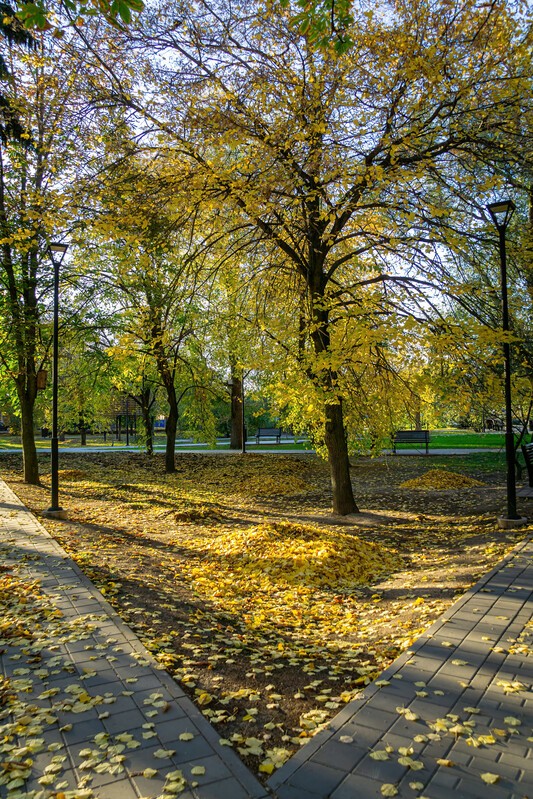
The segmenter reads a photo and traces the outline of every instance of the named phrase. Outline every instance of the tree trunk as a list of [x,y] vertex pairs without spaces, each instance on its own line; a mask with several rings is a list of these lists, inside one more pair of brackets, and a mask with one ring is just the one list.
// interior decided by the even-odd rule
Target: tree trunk
[[359,512],[353,494],[350,473],[350,468],[346,434],[343,421],[342,404],[340,400],[337,404],[326,404],[325,442],[328,451],[333,499],[333,512],[341,515],[345,515]]
[[234,372],[232,367],[231,382],[231,418],[230,449],[242,449],[243,441],[243,413],[244,409],[243,400],[243,385],[242,376]]
[[[354,498],[351,481],[347,439],[343,416],[342,399],[337,392],[338,375],[331,366],[325,366],[310,374],[311,378],[324,394],[325,411],[325,421],[324,440],[328,453],[331,479],[333,512],[342,515],[360,512]],[[313,328],[310,335],[315,355],[318,362],[330,353],[330,324],[329,313],[325,302],[323,273],[320,264],[315,263],[309,277],[309,288],[313,313]]]
[[171,390],[167,388],[169,404],[169,412],[166,423],[166,440],[165,469],[166,473],[173,473],[176,471],[175,462],[175,447],[177,430],[178,416],[178,408],[174,386],[172,383]]
[[80,415],[78,425],[80,432],[80,446],[87,446],[87,429],[85,425],[85,419]]
[[33,485],[40,485],[38,464],[34,433],[33,416],[33,412],[34,400],[25,396],[19,397],[21,412],[21,432],[23,455],[23,470],[24,482]]
[[142,416],[142,420],[144,431],[145,449],[147,455],[152,456],[154,451],[153,444],[153,418],[151,414],[151,408],[143,405],[141,410]]

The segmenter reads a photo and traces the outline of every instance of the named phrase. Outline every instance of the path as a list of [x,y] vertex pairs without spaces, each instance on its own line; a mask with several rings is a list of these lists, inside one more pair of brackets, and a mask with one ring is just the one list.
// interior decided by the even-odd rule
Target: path
[[[260,799],[268,794],[230,748],[219,746],[219,736],[173,679],[156,663],[99,592],[0,479],[0,563],[19,571],[22,579],[39,579],[47,601],[43,608],[19,606],[14,612],[30,614],[26,629],[5,628],[0,620],[0,671],[20,693],[21,700],[10,707],[4,700],[10,689],[0,690],[0,771],[14,787],[10,792],[0,776],[0,797],[28,796],[27,791],[62,791],[68,799],[84,799],[84,779],[98,799],[134,799],[159,796],[165,790],[165,799],[176,795],[167,788],[183,784],[180,773],[187,782],[187,791],[178,794],[183,799]],[[49,603],[61,610],[61,618],[50,613]],[[16,784],[28,776],[22,794]],[[20,766],[29,759],[31,766]]]
[[[17,600],[17,582],[11,587],[12,615],[0,620],[0,674],[9,681],[0,682],[0,776],[0,796],[15,799],[138,799],[142,797],[205,799],[379,799],[386,794],[412,799],[533,799],[532,597],[533,583],[532,542],[524,543],[462,598],[373,684],[273,776],[267,789],[261,786],[229,747],[220,746],[218,734],[176,684],[153,659],[92,584],[2,481],[0,481],[0,561],[22,580],[39,579],[43,599],[34,598],[26,588]],[[18,691],[17,701],[10,693],[10,688]],[[15,622],[22,615],[25,625]]]
[[[360,699],[352,702],[276,774],[270,783],[280,799],[372,799],[386,795],[407,798],[450,799],[533,799],[533,598],[533,541],[524,543],[458,601],[371,685]],[[374,759],[371,753],[377,753],[386,760]]]

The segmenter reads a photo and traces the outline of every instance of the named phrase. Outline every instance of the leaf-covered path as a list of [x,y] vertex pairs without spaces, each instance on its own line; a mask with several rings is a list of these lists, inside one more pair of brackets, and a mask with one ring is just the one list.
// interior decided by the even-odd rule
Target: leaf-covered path
[[218,735],[187,696],[148,652],[103,597],[5,484],[0,480],[0,600],[2,607],[0,626],[0,796],[15,799],[132,799],[147,797],[194,799],[259,799],[267,794],[230,748],[220,746]]
[[4,483],[0,483],[0,545],[2,588],[0,715],[0,795],[15,799],[130,799],[180,796],[189,799],[253,799],[273,794],[281,799],[344,799],[394,796],[438,799],[452,795],[504,799],[533,796],[531,769],[533,714],[531,696],[531,595],[533,586],[532,543],[521,544],[506,560],[460,600],[371,686],[366,688],[364,697],[349,703],[331,723],[275,774],[268,788],[262,788],[229,748],[220,746],[218,735],[188,698],[153,659],[101,595]]
[[354,700],[281,769],[270,782],[280,799],[372,799],[385,796],[406,799],[450,799],[451,795],[464,799],[530,799],[533,795],[533,543],[531,539],[518,546],[509,556],[469,591],[370,685],[359,699]]

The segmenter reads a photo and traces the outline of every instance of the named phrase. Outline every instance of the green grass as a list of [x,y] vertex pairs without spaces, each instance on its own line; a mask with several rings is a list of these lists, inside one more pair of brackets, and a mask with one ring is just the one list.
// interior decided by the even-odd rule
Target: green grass
[[471,447],[488,447],[492,448],[504,446],[505,441],[503,433],[478,433],[466,431],[464,432],[443,432],[439,431],[435,432],[430,432],[430,447],[448,447],[452,448]]
[[[438,430],[430,432],[430,440],[429,449],[444,448],[460,449],[465,448],[487,448],[504,449],[504,433],[478,433],[471,431],[452,431]],[[279,444],[273,442],[256,445],[253,437],[246,444],[246,451],[259,451],[270,450],[281,451],[292,450],[309,451],[313,447],[307,442],[301,442],[295,443],[290,440],[285,440]],[[114,448],[126,447],[126,438],[123,434],[121,441],[117,441],[109,435],[104,443],[102,435],[87,436],[87,451],[95,447],[104,447],[112,452]],[[0,450],[19,450],[21,446],[20,436],[4,435],[0,436]],[[197,444],[193,446],[191,441],[176,444],[176,450],[191,449],[200,451],[213,448],[208,444]],[[80,436],[71,436],[58,444],[60,448],[80,446]],[[39,451],[50,452],[50,439],[36,436],[36,446]],[[156,451],[164,451],[166,440],[164,434],[158,433],[155,438],[154,446]],[[422,448],[412,444],[398,444],[397,449],[405,449]],[[215,448],[223,450],[229,449],[229,443],[218,443]],[[130,442],[129,448],[134,451],[139,448],[132,436]]]
[[[471,431],[443,431],[439,430],[435,431],[430,431],[429,449],[442,448],[458,449],[463,448],[482,448],[503,449],[505,445],[505,440],[504,433],[478,433]],[[396,449],[412,449],[417,446],[414,444],[398,444]],[[418,447],[423,449],[423,444]]]

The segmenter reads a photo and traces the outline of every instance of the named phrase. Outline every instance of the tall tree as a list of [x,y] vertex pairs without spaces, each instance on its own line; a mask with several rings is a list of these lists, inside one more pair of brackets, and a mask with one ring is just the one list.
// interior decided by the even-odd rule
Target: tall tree
[[47,249],[49,241],[69,223],[63,195],[67,170],[71,168],[73,135],[70,81],[62,60],[56,58],[43,45],[37,50],[27,53],[27,40],[23,37],[20,44],[16,39],[9,42],[10,79],[5,84],[6,108],[16,108],[17,120],[4,123],[0,153],[0,230],[1,242],[0,281],[1,339],[0,360],[16,387],[21,420],[25,481],[36,484],[39,479],[35,444],[33,411],[37,392],[36,375],[48,356],[50,340],[47,313],[50,307],[52,271]]
[[[189,183],[207,203],[225,203],[239,212],[252,240],[261,239],[281,268],[295,271],[306,290],[306,331],[314,358],[306,371],[323,408],[323,435],[330,462],[334,510],[343,515],[357,510],[352,491],[336,341],[337,308],[350,305],[353,313],[365,299],[365,287],[378,282],[400,285],[415,261],[427,258],[420,241],[455,243],[461,231],[454,218],[454,204],[474,192],[486,193],[492,187],[468,169],[472,160],[491,161],[500,151],[503,134],[517,142],[516,114],[531,114],[530,102],[524,99],[531,72],[531,34],[520,15],[504,2],[426,2],[410,0],[369,10],[364,3],[354,5],[353,48],[342,56],[333,50],[317,51],[284,14],[258,2],[213,3],[202,0],[181,6],[161,6],[145,16],[143,30],[132,30],[120,53],[145,54],[142,84],[124,87],[116,60],[107,64],[107,97],[136,113],[144,122],[147,137],[163,136],[169,157],[166,181],[170,180],[173,149],[190,163]],[[145,104],[146,87],[151,80],[154,96],[166,100]]]

